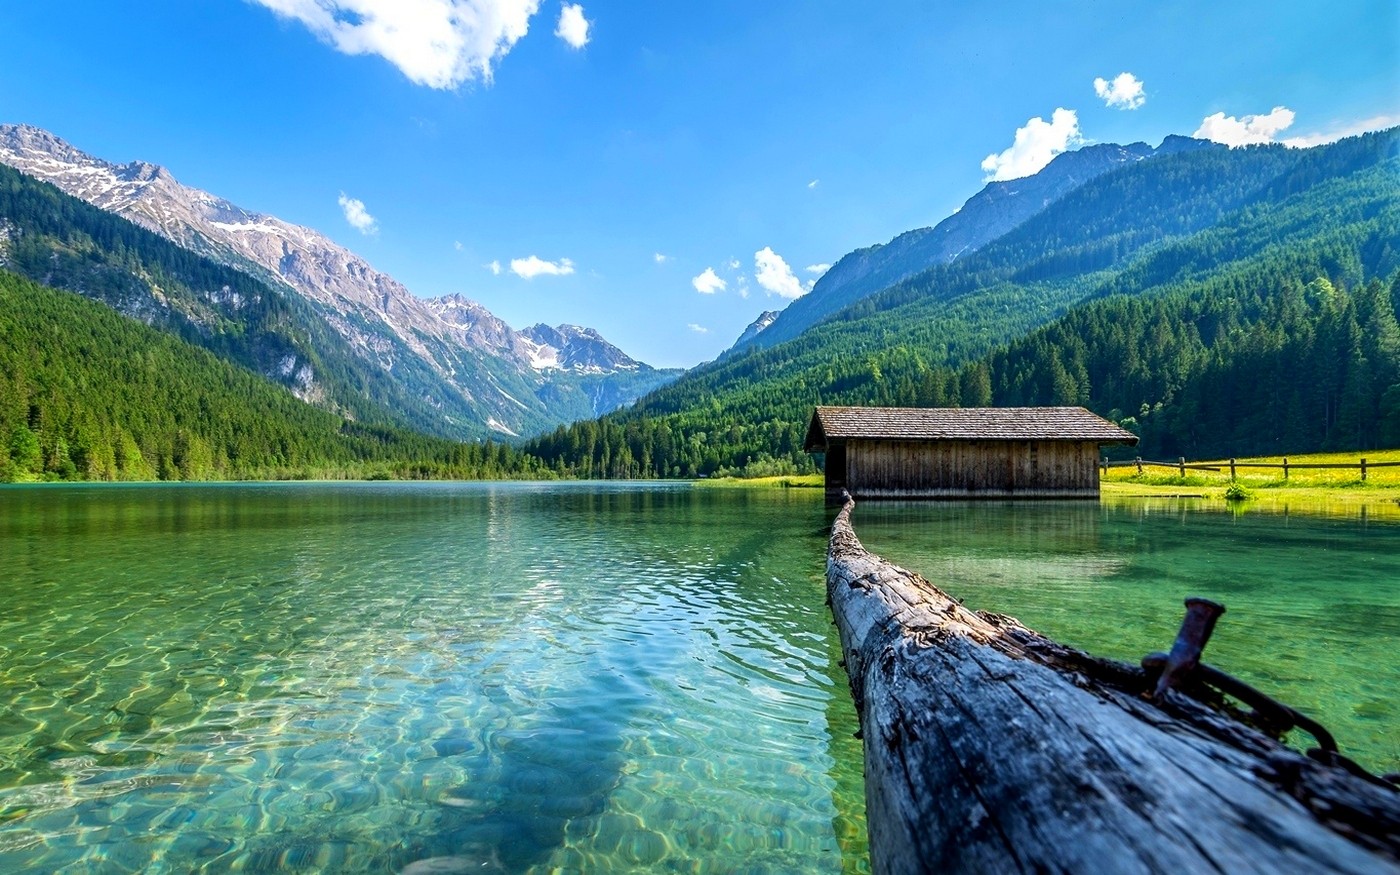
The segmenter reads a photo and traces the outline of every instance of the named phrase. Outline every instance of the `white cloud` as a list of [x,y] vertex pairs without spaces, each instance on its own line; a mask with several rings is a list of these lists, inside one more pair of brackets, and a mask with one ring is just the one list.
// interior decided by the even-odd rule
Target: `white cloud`
[[656,264],[664,264],[670,261],[671,257],[659,252],[655,252],[653,257]]
[[502,266],[499,260],[494,260],[484,266],[493,273],[493,275],[499,276],[502,271]]
[[1049,123],[1039,117],[1034,117],[1016,131],[1012,146],[999,154],[988,155],[981,164],[981,169],[987,173],[986,181],[1001,181],[1023,177],[1039,172],[1057,155],[1082,143],[1076,111],[1057,107]]
[[589,31],[592,23],[584,17],[583,7],[579,4],[563,3],[555,32],[558,37],[576,50],[581,49],[589,43]]
[[742,266],[741,262],[737,259],[732,258],[727,262],[727,267],[731,270],[739,270]]
[[1292,125],[1296,113],[1282,106],[1277,106],[1268,115],[1248,115],[1238,118],[1219,112],[1205,118],[1192,136],[1198,139],[1206,139],[1234,147],[1273,142],[1280,132]]
[[471,80],[491,81],[494,63],[505,56],[528,31],[529,19],[537,12],[540,0],[252,0],[282,17],[302,23],[320,39],[346,55],[377,54],[396,66],[411,82],[437,89],[449,89]]
[[375,234],[378,230],[377,221],[367,210],[364,203],[358,199],[348,197],[345,193],[341,192],[338,199],[338,203],[341,208],[347,222],[362,234],[369,235]]
[[454,241],[454,249],[459,252],[463,250],[463,244],[459,241]]
[[802,296],[807,291],[795,275],[786,261],[768,246],[755,253],[755,281],[770,294],[776,294],[783,298],[794,299]]
[[1096,95],[1105,101],[1106,106],[1123,110],[1137,109],[1145,103],[1146,96],[1143,90],[1143,82],[1128,72],[1122,72],[1110,82],[1102,78],[1094,78],[1093,83]]
[[820,179],[813,179],[807,183],[807,188],[811,189],[815,189],[819,185]]
[[828,271],[832,265],[825,263],[806,266],[805,271],[807,272],[821,275]]
[[573,274],[575,270],[571,259],[563,258],[556,262],[546,261],[533,254],[525,258],[519,258],[510,260],[510,268],[512,272],[521,277],[528,280],[541,275],[559,276]]
[[1381,115],[1337,126],[1328,131],[1312,133],[1286,139],[1281,142],[1288,146],[1298,148],[1327,144],[1347,137],[1354,136],[1373,131],[1382,130],[1400,125],[1400,115]]
[[694,323],[688,323],[688,328],[692,331],[702,334],[708,333],[708,328],[702,326]]
[[707,267],[702,273],[692,279],[692,284],[696,291],[702,294],[712,294],[727,289],[727,283],[717,275],[712,267]]

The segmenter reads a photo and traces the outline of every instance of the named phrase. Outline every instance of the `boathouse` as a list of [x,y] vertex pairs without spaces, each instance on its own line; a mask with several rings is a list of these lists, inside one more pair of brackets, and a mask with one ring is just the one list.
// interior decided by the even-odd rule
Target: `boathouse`
[[823,453],[827,496],[834,499],[845,488],[855,497],[868,499],[987,498],[1097,498],[1099,494],[1099,450],[1105,444],[1136,445],[1138,436],[1080,407],[992,408],[894,408],[826,406],[814,409],[803,448],[809,453]]

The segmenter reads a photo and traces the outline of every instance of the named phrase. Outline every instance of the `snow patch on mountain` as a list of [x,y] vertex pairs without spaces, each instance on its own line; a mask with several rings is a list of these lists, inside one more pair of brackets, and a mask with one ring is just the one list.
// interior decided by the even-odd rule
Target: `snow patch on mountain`
[[[548,420],[569,421],[574,413],[550,414],[549,405],[560,393],[546,390],[563,375],[632,373],[648,367],[630,358],[591,329],[560,325],[550,340],[537,337],[539,326],[519,333],[480,304],[458,295],[424,299],[317,231],[242,208],[212,194],[180,184],[165,168],[140,160],[118,165],[87,155],[47,131],[27,125],[0,125],[0,161],[103,209],[113,212],[178,244],[291,290],[320,306],[327,322],[367,359],[395,376],[411,357],[416,372],[429,371],[480,416],[479,422],[494,431],[513,435]],[[490,372],[508,376],[516,394],[484,391],[483,377]],[[529,391],[528,402],[515,397]]]

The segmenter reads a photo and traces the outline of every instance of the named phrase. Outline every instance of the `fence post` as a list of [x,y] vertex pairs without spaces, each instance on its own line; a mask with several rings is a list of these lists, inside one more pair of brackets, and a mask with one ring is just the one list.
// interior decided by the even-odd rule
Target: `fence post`
[[1102,472],[1103,476],[1106,476],[1108,472],[1108,459],[1106,456],[1102,458]]
[[1367,478],[1367,461],[1363,456],[1360,460],[1360,476],[1363,483]]
[[1135,462],[1136,466],[1137,474],[1140,475],[1143,473],[1143,464],[1140,456],[1135,458]]
[[1233,457],[1229,460],[1230,470],[1230,476],[1232,483],[1236,478],[1236,461]]
[[1184,457],[1179,457],[1179,470],[1180,476],[1184,479],[1186,475],[1185,462]]
[[1289,477],[1289,466],[1287,457],[1283,457],[1282,461],[1283,479],[1287,480]]

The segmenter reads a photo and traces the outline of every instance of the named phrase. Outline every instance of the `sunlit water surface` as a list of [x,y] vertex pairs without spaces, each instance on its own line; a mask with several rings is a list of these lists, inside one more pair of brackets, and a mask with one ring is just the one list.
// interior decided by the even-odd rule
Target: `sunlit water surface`
[[854,718],[823,602],[821,504],[781,492],[698,492],[682,486],[427,484],[9,489],[0,497],[0,872],[788,872],[859,870],[865,866],[863,800]]
[[[821,584],[828,512],[811,490],[697,490],[681,484],[290,485],[0,488],[0,872],[841,872],[867,869],[859,740]],[[855,523],[868,547],[921,572],[974,606],[1015,614],[1031,626],[1102,654],[1130,659],[1170,645],[1186,594],[1214,597],[1229,605],[1206,657],[1323,719],[1347,751],[1373,767],[1400,768],[1400,526],[1358,520],[1213,513],[1189,502],[861,505]]]
[[[1016,504],[864,503],[856,510],[856,527],[867,548],[918,572],[976,608],[1013,615],[1030,627],[1095,654],[1137,663],[1145,653],[1169,650],[1184,614],[1183,598],[1198,595],[1226,605],[1202,658],[1316,719],[1336,737],[1341,751],[1375,771],[1400,771],[1400,523],[1392,513],[1368,515],[1363,507],[1313,505],[1304,514],[1252,509],[1233,513],[1221,501],[1183,500],[1133,500],[1109,503],[1033,502]],[[1302,749],[1314,743],[1301,731],[1288,740]]]

